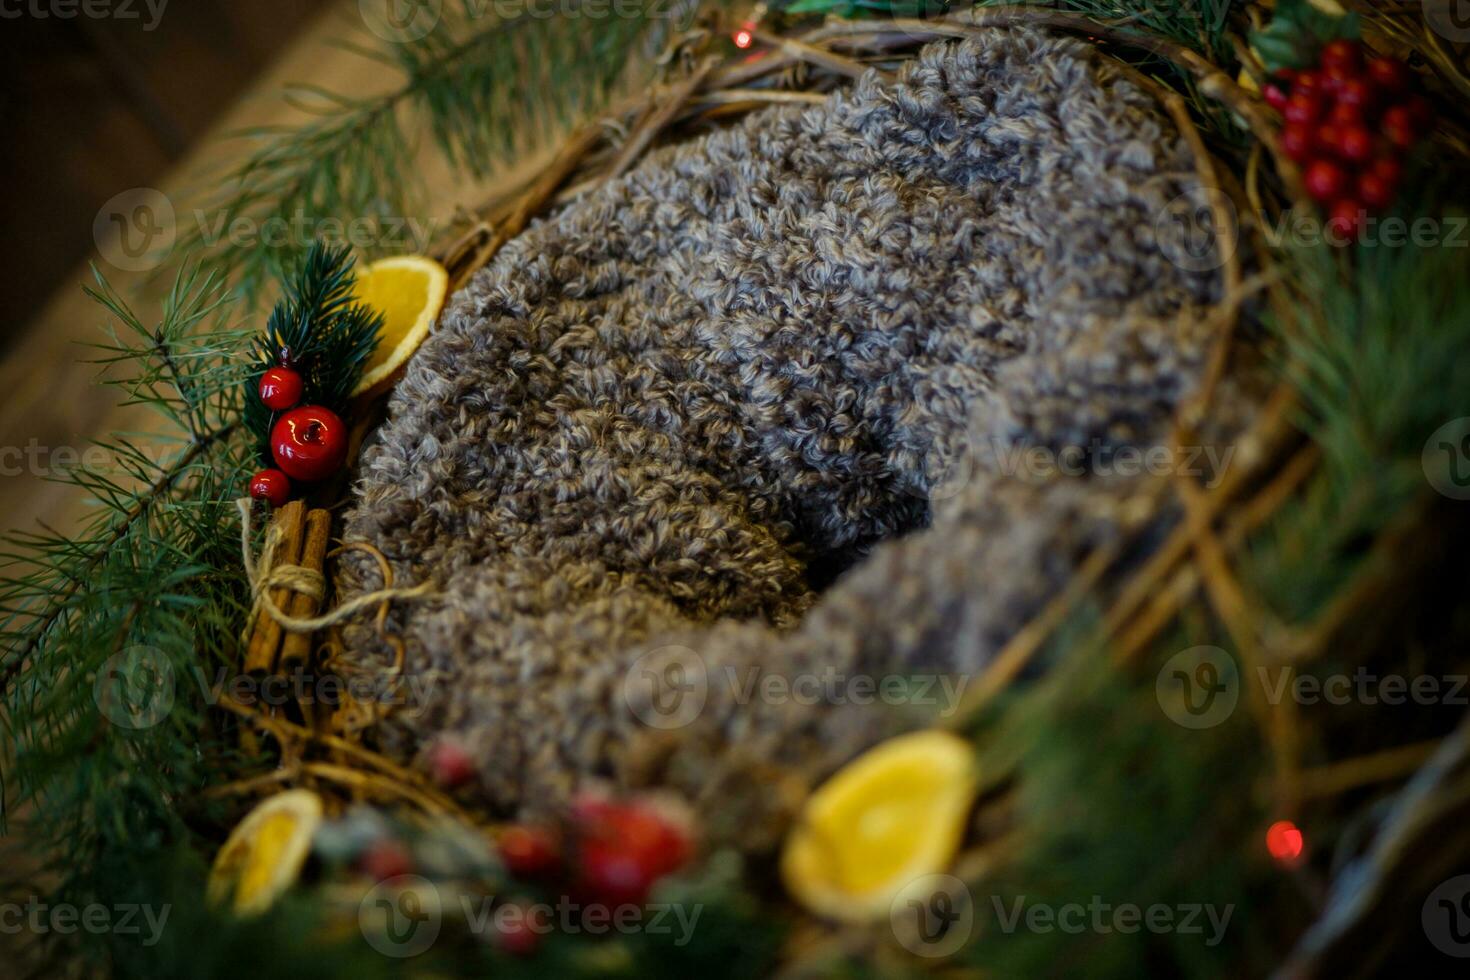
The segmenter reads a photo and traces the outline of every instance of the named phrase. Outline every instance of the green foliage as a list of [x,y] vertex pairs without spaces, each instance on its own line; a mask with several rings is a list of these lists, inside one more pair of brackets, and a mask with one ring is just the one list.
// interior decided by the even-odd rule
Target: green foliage
[[1278,0],[1272,22],[1264,29],[1250,32],[1250,43],[1258,52],[1266,69],[1273,72],[1282,68],[1300,68],[1315,64],[1322,46],[1329,41],[1341,38],[1357,39],[1361,32],[1361,17],[1356,11],[1345,15],[1333,15],[1314,6],[1307,0]]
[[1231,10],[1238,5],[1238,0],[1173,0],[1166,2],[1127,0],[1053,0],[1032,4],[1025,0],[982,0],[976,6],[1032,5],[1081,15],[1103,22],[1110,22],[1145,35],[1162,36],[1194,48],[1208,55],[1224,58],[1230,56],[1230,45],[1226,36]]
[[283,289],[284,294],[270,314],[264,334],[254,339],[256,373],[246,379],[243,397],[245,425],[255,437],[261,454],[269,459],[269,432],[274,415],[257,397],[257,374],[278,363],[284,353],[289,352],[289,362],[304,378],[303,403],[323,406],[342,414],[369,358],[376,347],[383,322],[383,314],[353,300],[355,261],[348,246],[333,246],[317,241]]
[[[3,558],[0,635],[6,655],[0,675],[6,685],[0,719],[12,751],[3,783],[11,820],[18,803],[26,819],[13,825],[58,878],[57,893],[74,902],[109,901],[113,883],[97,878],[103,856],[190,839],[190,822],[205,817],[194,791],[232,768],[228,751],[201,751],[205,720],[202,680],[232,662],[247,602],[231,505],[250,463],[237,421],[247,333],[228,327],[223,285],[214,277],[187,270],[178,275],[156,326],[145,326],[99,274],[90,293],[117,321],[109,340],[96,348],[106,383],[122,391],[124,403],[146,405],[163,417],[170,429],[141,442],[122,434],[100,445],[102,463],[77,468],[56,479],[90,496],[100,509],[78,532],[17,534]],[[140,697],[163,710],[139,723],[129,699]]]

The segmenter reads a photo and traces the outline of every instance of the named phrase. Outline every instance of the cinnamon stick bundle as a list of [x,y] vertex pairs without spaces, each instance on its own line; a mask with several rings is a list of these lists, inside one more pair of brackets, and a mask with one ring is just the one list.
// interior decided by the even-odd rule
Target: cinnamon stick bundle
[[[247,675],[260,678],[273,672],[281,643],[282,629],[265,608],[261,607],[244,660],[244,669]],[[281,525],[283,533],[279,547],[271,563],[273,567],[298,564],[301,556],[304,532],[305,504],[303,500],[293,500],[277,511],[273,523]],[[285,609],[291,592],[286,587],[277,587],[271,591],[271,599],[278,608]]]

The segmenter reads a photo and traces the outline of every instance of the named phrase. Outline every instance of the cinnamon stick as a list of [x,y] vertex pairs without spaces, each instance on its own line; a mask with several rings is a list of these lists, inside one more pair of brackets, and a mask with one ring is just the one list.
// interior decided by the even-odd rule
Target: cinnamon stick
[[[282,629],[263,606],[258,615],[244,661],[245,672],[251,676],[263,676],[273,671],[281,641]],[[305,503],[298,499],[290,502],[276,512],[274,522],[282,527],[282,539],[272,562],[272,567],[295,564],[299,561],[303,542]],[[278,608],[285,608],[290,592],[284,586],[271,590],[271,599]]]
[[[313,509],[306,515],[305,540],[299,563],[302,567],[318,573],[323,573],[331,526],[331,513],[324,509]],[[307,665],[310,658],[312,633],[286,633],[276,672],[285,675]],[[290,616],[300,618],[315,616],[320,610],[322,600],[297,591],[292,596],[286,610]]]

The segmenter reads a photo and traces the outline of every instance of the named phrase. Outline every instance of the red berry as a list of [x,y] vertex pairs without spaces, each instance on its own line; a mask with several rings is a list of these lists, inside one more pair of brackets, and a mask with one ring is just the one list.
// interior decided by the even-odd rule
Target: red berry
[[1310,124],[1288,124],[1283,129],[1280,137],[1282,149],[1288,158],[1299,163],[1306,163],[1312,156],[1316,147],[1315,135]]
[[1371,171],[1359,175],[1357,189],[1363,203],[1370,208],[1380,210],[1386,208],[1393,202],[1396,192],[1396,184],[1378,173]]
[[547,876],[557,870],[561,861],[557,839],[551,832],[541,828],[523,825],[515,825],[504,829],[497,841],[497,849],[506,868],[512,875],[522,878],[535,878]]
[[1284,67],[1277,69],[1274,73],[1274,77],[1289,85],[1294,85],[1300,73],[1297,69],[1289,67]]
[[1346,189],[1348,178],[1344,169],[1338,164],[1329,160],[1317,160],[1308,166],[1304,175],[1305,186],[1309,194],[1320,203],[1326,204],[1336,201]]
[[334,412],[319,406],[303,406],[287,412],[278,419],[271,433],[272,454],[279,468],[294,479],[306,482],[320,481],[336,473],[346,460],[348,429]]
[[379,882],[403,875],[412,873],[414,866],[411,853],[405,845],[395,839],[385,838],[374,841],[366,848],[359,859],[359,864],[363,872]]
[[1400,94],[1407,90],[1411,82],[1411,74],[1403,62],[1391,57],[1378,57],[1371,60],[1368,66],[1368,78],[1379,88],[1391,94]]
[[1372,162],[1369,171],[1390,184],[1396,190],[1401,181],[1403,173],[1403,166],[1400,160],[1394,156],[1381,156]]
[[1325,68],[1322,72],[1321,88],[1327,95],[1335,97],[1349,80],[1355,80],[1359,77],[1356,69],[1348,69],[1341,67],[1336,66]]
[[448,739],[441,739],[431,749],[429,755],[429,764],[435,782],[440,786],[447,789],[453,789],[468,783],[475,777],[476,771],[473,761],[464,747],[456,741]]
[[531,955],[539,948],[541,941],[540,935],[531,922],[528,911],[520,908],[520,914],[510,915],[497,919],[495,929],[495,945],[509,955],[522,957]]
[[303,384],[301,376],[289,367],[273,367],[264,372],[260,380],[258,390],[260,399],[266,406],[274,411],[284,411],[298,404],[302,396]]
[[1324,102],[1321,96],[1315,93],[1298,91],[1292,95],[1283,111],[1284,117],[1287,123],[1304,124],[1317,122],[1321,117],[1324,106]]
[[645,855],[626,850],[612,842],[593,840],[585,843],[579,853],[579,886],[594,900],[613,906],[628,904],[643,904],[659,874]]
[[1338,39],[1328,43],[1323,47],[1320,57],[1320,62],[1324,69],[1339,69],[1347,71],[1355,71],[1362,66],[1362,53],[1360,43],[1347,39]]
[[1264,86],[1262,91],[1265,100],[1270,106],[1278,111],[1283,111],[1288,103],[1290,96],[1288,89],[1285,85],[1274,81],[1269,81]]
[[1293,86],[1293,95],[1300,94],[1319,94],[1323,86],[1323,77],[1320,72],[1313,70],[1302,70],[1297,72]]
[[1339,201],[1332,207],[1327,225],[1329,232],[1329,241],[1335,245],[1350,244],[1357,241],[1367,216],[1362,203],[1351,199],[1344,199]]
[[1400,105],[1389,108],[1384,114],[1381,123],[1382,130],[1392,144],[1399,149],[1406,150],[1412,148],[1419,140],[1419,130],[1407,106]]
[[281,507],[288,502],[291,491],[291,483],[286,474],[276,469],[265,469],[255,474],[249,485],[249,492],[251,497],[268,501],[272,507]]
[[1364,121],[1361,109],[1356,106],[1337,102],[1327,116],[1328,121],[1340,125],[1362,125]]
[[1337,124],[1329,122],[1318,127],[1315,138],[1317,147],[1326,154],[1337,155],[1339,151],[1341,132],[1341,127]]
[[1370,112],[1376,101],[1376,94],[1373,88],[1366,82],[1360,79],[1355,78],[1344,81],[1338,90],[1336,96],[1339,103],[1356,107],[1365,113]]
[[1370,131],[1362,125],[1346,125],[1338,128],[1334,149],[1343,159],[1353,162],[1362,162],[1368,160],[1374,153],[1374,138]]

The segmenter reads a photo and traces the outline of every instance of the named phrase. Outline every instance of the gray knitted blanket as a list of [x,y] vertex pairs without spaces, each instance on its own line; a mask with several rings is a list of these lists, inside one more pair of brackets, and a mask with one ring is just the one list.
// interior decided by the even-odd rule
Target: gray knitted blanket
[[[1169,202],[1195,186],[1190,152],[1150,97],[1083,43],[1027,31],[994,31],[977,40],[931,46],[892,83],[870,76],[818,106],[764,110],[734,128],[652,154],[639,168],[531,227],[456,296],[395,393],[379,442],[368,450],[344,537],[372,541],[391,559],[398,584],[434,581],[438,596],[396,607],[388,625],[406,639],[412,703],[383,727],[388,748],[409,759],[445,734],[463,740],[478,763],[477,799],[508,812],[552,806],[587,780],[674,787],[693,799],[712,827],[757,846],[782,826],[785,787],[815,780],[880,736],[950,710],[972,676],[1063,584],[1086,552],[1115,536],[1133,477],[1106,463],[1115,449],[1160,441],[1176,404],[1195,384],[1209,339],[1203,312],[1219,291],[1217,275],[1182,272],[1161,253],[1154,229]],[[347,662],[376,671],[392,659],[370,623],[347,630]],[[375,564],[357,555],[344,559],[338,586],[347,597],[382,585]]]

